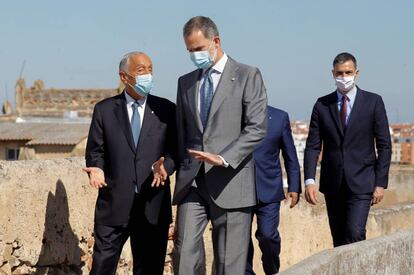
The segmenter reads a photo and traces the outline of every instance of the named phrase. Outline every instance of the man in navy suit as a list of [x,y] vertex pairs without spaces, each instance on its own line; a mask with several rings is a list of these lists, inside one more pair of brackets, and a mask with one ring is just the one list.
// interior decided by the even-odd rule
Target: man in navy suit
[[306,200],[313,205],[317,203],[317,189],[314,184],[317,164],[322,146],[323,148],[320,179],[320,190],[325,196],[326,204],[331,232],[334,246],[338,246],[364,240],[366,236],[366,224],[371,204],[378,204],[382,199],[388,183],[388,175],[391,157],[391,143],[388,122],[385,107],[382,99],[379,95],[362,90],[355,85],[355,80],[358,75],[357,63],[355,57],[348,53],[341,53],[334,58],[332,71],[337,87],[336,91],[318,99],[313,109],[305,152],[304,167],[306,189],[305,194]]
[[[256,190],[258,199],[258,203],[254,210],[257,220],[257,229],[256,234],[262,254],[262,258],[263,268],[266,274],[273,274],[278,273],[280,265],[279,257],[281,245],[281,239],[278,231],[279,219],[280,201],[285,199],[281,164],[278,158],[281,150],[288,179],[288,196],[291,200],[291,208],[295,206],[299,200],[299,193],[301,193],[300,174],[300,167],[298,161],[295,147],[292,136],[289,118],[287,113],[274,107],[268,106],[268,130],[265,138],[254,152],[254,158],[256,166]],[[252,269],[253,253],[253,247],[252,240],[250,240],[248,259],[246,270],[246,274],[255,274]]]

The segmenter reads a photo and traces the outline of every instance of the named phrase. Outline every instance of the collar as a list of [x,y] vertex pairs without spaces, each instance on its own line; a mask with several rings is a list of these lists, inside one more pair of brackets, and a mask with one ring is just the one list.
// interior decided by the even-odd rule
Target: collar
[[[357,93],[357,88],[355,84],[354,87],[349,91],[345,94],[348,98],[348,101],[353,102],[355,98]],[[342,99],[343,94],[337,90],[336,90],[338,101],[341,101]]]
[[144,106],[144,105],[146,102],[147,97],[144,98],[139,100],[136,100],[129,95],[125,90],[124,92],[125,97],[127,104],[128,105],[132,105],[135,101],[139,101],[138,102],[140,106]]
[[[222,57],[220,59],[212,68],[212,70],[221,74],[223,73],[225,65],[226,65],[228,58],[227,54],[225,52]],[[203,75],[204,74],[207,69],[203,71]]]

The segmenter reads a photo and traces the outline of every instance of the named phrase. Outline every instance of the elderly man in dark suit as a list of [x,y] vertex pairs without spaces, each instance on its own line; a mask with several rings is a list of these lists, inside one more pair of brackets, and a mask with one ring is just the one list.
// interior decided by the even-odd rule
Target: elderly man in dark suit
[[252,207],[256,204],[253,151],[265,136],[266,130],[266,118],[267,96],[262,78],[258,69],[237,62],[225,54],[221,47],[221,41],[216,25],[210,18],[198,16],[190,19],[185,25],[183,32],[185,44],[192,60],[198,69],[179,78],[177,97],[177,124],[180,166],[177,171],[173,203],[178,204],[177,223],[177,231],[174,256],[174,267],[176,275],[195,275],[204,273],[202,237],[209,219],[212,223],[215,266],[215,274],[243,274],[245,270],[250,233]]
[[317,190],[315,186],[315,180],[316,168],[321,148],[323,148],[320,179],[320,190],[325,196],[326,204],[331,232],[334,246],[338,246],[364,240],[366,236],[366,224],[371,204],[378,204],[382,199],[388,184],[388,178],[391,156],[391,143],[388,122],[385,108],[381,96],[361,89],[354,84],[359,72],[355,57],[348,53],[341,53],[334,58],[332,71],[337,87],[336,91],[318,99],[314,106],[311,117],[309,133],[306,145],[304,163],[305,183],[306,187],[305,196],[308,202],[312,204],[317,204]]
[[171,221],[171,201],[168,175],[172,174],[175,170],[176,142],[175,105],[169,101],[149,94],[152,88],[152,62],[146,54],[139,52],[133,52],[124,56],[120,63],[119,72],[120,79],[126,85],[123,94],[100,101],[95,107],[90,128],[86,151],[86,171],[90,177],[90,185],[100,189],[96,204],[94,233],[95,241],[91,274],[115,274],[121,251],[126,240],[129,236],[133,258],[133,274],[163,274],[169,225]]

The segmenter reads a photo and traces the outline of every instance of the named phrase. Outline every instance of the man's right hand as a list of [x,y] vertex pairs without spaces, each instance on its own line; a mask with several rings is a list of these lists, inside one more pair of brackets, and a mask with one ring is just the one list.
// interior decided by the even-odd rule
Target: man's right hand
[[317,197],[317,193],[318,191],[315,184],[308,184],[305,188],[305,197],[307,202],[311,204],[316,205],[318,201]]
[[105,182],[105,178],[103,170],[97,167],[86,167],[81,169],[88,174],[89,178],[89,184],[93,187],[98,189],[104,187],[108,186],[107,185]]

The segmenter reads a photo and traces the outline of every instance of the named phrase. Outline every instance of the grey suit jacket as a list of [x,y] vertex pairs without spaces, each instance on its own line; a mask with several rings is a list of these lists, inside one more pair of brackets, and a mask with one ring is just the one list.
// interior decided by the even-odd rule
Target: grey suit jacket
[[229,57],[213,97],[206,130],[203,128],[197,106],[199,90],[199,83],[202,71],[196,70],[179,78],[177,96],[177,121],[179,165],[176,176],[176,184],[173,199],[173,204],[179,204],[188,193],[193,181],[199,170],[202,163],[189,155],[186,150],[190,148],[218,154],[222,156],[229,164],[228,168],[209,165],[205,162],[205,180],[209,195],[216,205],[225,209],[232,209],[252,206],[256,204],[256,196],[254,180],[254,163],[252,159],[252,153],[257,145],[261,142],[266,133],[267,95],[260,71],[256,68],[238,63]]

